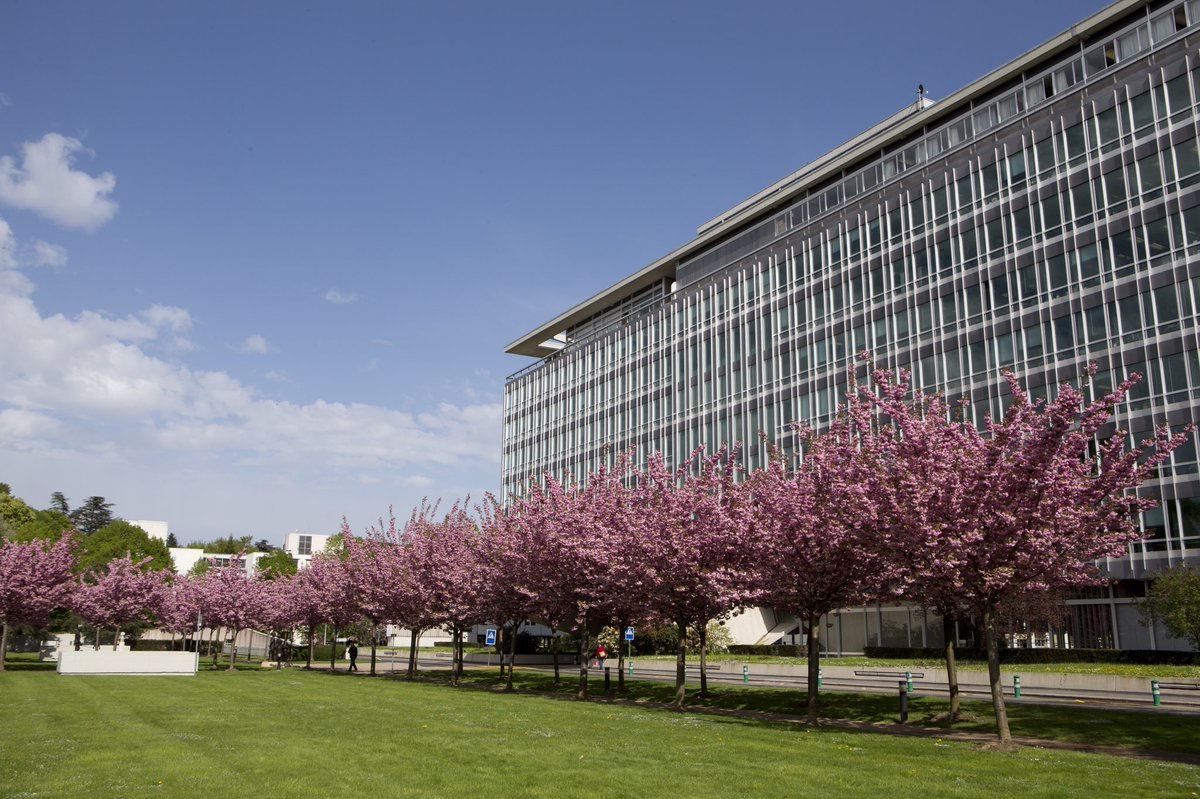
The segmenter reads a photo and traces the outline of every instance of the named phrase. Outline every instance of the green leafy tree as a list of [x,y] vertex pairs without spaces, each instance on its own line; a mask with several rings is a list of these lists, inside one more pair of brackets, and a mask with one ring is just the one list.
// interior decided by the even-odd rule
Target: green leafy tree
[[82,506],[72,511],[70,515],[75,522],[77,529],[85,535],[90,535],[100,530],[113,521],[112,503],[107,502],[103,496],[92,496],[87,499]]
[[0,537],[7,538],[13,537],[22,526],[34,520],[35,511],[20,498],[12,496],[10,492],[0,492]]
[[236,555],[243,552],[255,551],[251,535],[236,537],[231,534],[208,542],[196,541],[189,544],[189,548],[200,548],[209,554]]
[[265,539],[260,539],[254,542],[253,547],[255,551],[269,553],[278,550],[278,548]]
[[331,555],[343,560],[347,560],[347,554],[345,542],[345,536],[349,534],[345,532],[339,532],[328,539],[323,551],[327,555]]
[[256,566],[258,573],[268,579],[274,579],[278,577],[294,575],[297,571],[297,562],[287,551],[277,549],[258,559]]
[[66,533],[74,529],[74,524],[68,517],[54,510],[39,510],[33,512],[33,519],[20,526],[10,540],[22,542],[27,542],[35,540],[56,541]]
[[211,568],[211,564],[209,560],[205,558],[200,558],[191,568],[188,573],[188,576],[193,577],[201,577],[207,574]]
[[1181,565],[1167,569],[1158,575],[1148,593],[1147,598],[1138,604],[1138,609],[1146,619],[1160,621],[1172,636],[1189,640],[1194,648],[1200,652],[1200,569],[1190,565]]
[[174,571],[174,565],[168,549],[164,542],[147,534],[143,529],[123,520],[116,520],[82,540],[78,559],[79,569],[83,571],[102,566],[116,558],[121,558],[128,554],[137,562],[147,557],[152,558],[148,568],[157,571],[165,570]]
[[0,495],[11,495],[11,488],[9,484],[5,482],[0,482]]
[[173,533],[169,533],[166,540],[166,545],[170,548],[176,548],[180,546],[177,539]]

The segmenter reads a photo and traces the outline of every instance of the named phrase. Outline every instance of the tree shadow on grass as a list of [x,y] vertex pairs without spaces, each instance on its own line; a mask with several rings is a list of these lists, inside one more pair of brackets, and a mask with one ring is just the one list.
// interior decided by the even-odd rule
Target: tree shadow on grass
[[33,661],[5,661],[5,671],[56,671],[57,665],[54,661],[43,662]]

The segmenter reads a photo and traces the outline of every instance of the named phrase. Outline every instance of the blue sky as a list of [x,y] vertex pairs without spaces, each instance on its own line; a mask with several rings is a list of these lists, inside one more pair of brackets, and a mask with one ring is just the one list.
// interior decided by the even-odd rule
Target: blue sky
[[1101,8],[1095,2],[909,3],[694,2],[336,3],[332,2],[76,3],[9,0],[0,9],[0,478],[38,508],[58,489],[75,502],[100,493],[126,518],[167,520],[181,541],[245,533],[277,542],[291,529],[335,532],[344,514],[358,530],[394,505],[402,516],[423,496],[452,498],[498,488],[503,379],[529,361],[502,353],[506,343],[692,238],[698,225],[914,100],[918,82],[941,98]]

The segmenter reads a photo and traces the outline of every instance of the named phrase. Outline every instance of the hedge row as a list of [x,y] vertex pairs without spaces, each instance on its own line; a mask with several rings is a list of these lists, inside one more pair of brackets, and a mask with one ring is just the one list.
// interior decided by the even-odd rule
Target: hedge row
[[[1189,665],[1200,664],[1200,653],[1178,651],[1148,650],[1005,648],[1000,650],[1000,662],[1005,663],[1119,663],[1145,665]],[[939,648],[878,647],[864,647],[864,654],[868,657],[894,659],[942,659],[944,651]],[[987,661],[986,651],[979,649],[957,649],[956,659],[970,661]]]
[[[181,641],[159,640],[147,640],[135,639],[128,642],[131,649],[139,651],[178,651],[182,649]],[[211,642],[206,640],[201,642],[200,650],[203,655],[210,655],[214,649],[219,653],[224,650],[221,642]],[[193,649],[192,642],[188,642],[188,651]],[[112,646],[102,642],[101,646]]]
[[728,648],[729,654],[750,655],[770,655],[790,657],[805,657],[807,653],[804,645],[754,645],[732,644]]

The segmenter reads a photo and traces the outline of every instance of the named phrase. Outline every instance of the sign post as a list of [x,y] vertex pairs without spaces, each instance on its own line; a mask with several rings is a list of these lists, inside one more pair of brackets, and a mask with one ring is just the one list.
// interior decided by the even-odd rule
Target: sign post
[[[624,637],[627,644],[627,657],[631,659],[631,647],[635,637],[635,631],[633,626],[629,626],[625,628]],[[632,674],[632,663],[630,666],[630,674]]]
[[[496,645],[497,637],[497,630],[494,628],[488,628],[485,633],[485,644],[489,647],[493,647]],[[500,663],[501,675],[503,675],[504,664],[503,655],[501,652],[499,661]],[[489,651],[488,656],[488,664],[490,667],[490,660],[491,654]]]

